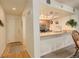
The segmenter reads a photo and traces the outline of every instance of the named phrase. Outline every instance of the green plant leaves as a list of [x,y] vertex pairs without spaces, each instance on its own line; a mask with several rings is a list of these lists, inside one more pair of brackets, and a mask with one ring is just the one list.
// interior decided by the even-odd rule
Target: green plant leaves
[[70,19],[70,20],[66,22],[66,25],[70,25],[72,27],[76,27],[77,23],[74,19]]

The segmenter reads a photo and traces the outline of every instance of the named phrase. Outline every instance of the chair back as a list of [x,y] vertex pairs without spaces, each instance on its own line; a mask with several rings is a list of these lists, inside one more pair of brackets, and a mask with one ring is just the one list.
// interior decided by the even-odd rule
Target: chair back
[[72,33],[72,37],[74,41],[77,48],[79,47],[77,41],[79,41],[79,32],[75,30],[73,30]]

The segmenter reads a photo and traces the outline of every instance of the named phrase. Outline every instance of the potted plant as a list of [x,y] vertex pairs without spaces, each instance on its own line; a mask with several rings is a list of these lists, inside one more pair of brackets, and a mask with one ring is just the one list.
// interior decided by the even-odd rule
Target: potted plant
[[72,28],[77,26],[77,22],[73,19],[71,19],[65,23],[67,24],[65,25],[70,25]]

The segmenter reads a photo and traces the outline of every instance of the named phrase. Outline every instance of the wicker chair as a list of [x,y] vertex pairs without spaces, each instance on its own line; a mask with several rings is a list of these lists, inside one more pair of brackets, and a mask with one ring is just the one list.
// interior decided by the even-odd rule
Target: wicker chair
[[72,37],[74,41],[76,50],[74,56],[74,58],[77,54],[79,49],[79,32],[75,30],[73,30],[72,33]]

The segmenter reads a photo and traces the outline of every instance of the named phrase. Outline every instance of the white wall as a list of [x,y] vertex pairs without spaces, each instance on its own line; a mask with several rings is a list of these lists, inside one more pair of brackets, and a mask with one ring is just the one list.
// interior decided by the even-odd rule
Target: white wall
[[7,43],[16,42],[17,42],[20,41],[18,42],[22,41],[22,21],[20,20],[22,20],[20,16],[12,15],[6,14],[7,16]]
[[[58,21],[60,26],[61,26],[62,29],[66,28],[64,27],[67,26],[66,23],[68,21],[71,19],[74,19],[77,23],[77,25],[75,29],[79,30],[79,10],[76,10],[73,15],[68,16],[60,19],[54,20],[57,21]],[[70,31],[71,30],[73,29],[69,27]]]
[[[24,40],[23,38],[24,45],[25,45],[28,52],[31,56],[32,57],[40,57],[40,41],[39,28],[39,9],[40,11],[39,6],[39,0],[32,0],[34,1],[30,0],[29,1],[31,2],[28,4],[28,8],[27,6],[23,13],[22,17],[23,23],[23,36]],[[33,1],[33,5],[32,3]]]
[[27,10],[25,10],[24,13],[26,13],[22,16],[23,22],[23,42],[29,54],[33,57],[34,57],[34,43],[33,30],[33,21],[32,14],[28,14]]
[[0,20],[3,22],[4,26],[5,27],[1,27],[0,25],[0,57],[3,52],[6,46],[6,24],[5,15],[3,10],[1,6],[0,7]]

